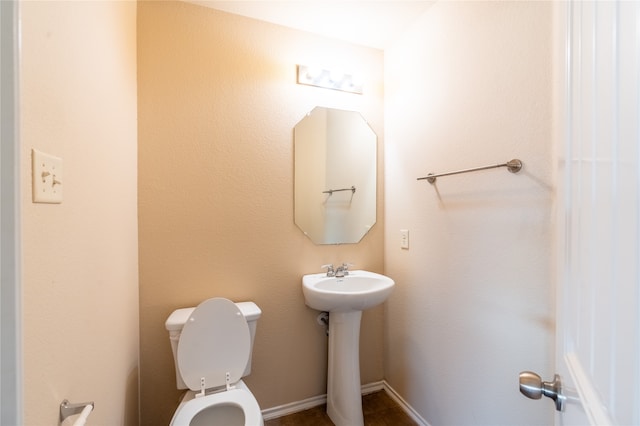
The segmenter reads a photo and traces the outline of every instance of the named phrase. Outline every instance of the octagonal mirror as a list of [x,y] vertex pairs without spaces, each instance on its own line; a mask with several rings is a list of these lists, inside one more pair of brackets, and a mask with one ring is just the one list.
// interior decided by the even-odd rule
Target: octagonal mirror
[[376,222],[376,198],[377,136],[359,112],[316,107],[294,127],[295,169],[294,186],[294,215],[296,224],[315,244],[339,244],[359,242]]

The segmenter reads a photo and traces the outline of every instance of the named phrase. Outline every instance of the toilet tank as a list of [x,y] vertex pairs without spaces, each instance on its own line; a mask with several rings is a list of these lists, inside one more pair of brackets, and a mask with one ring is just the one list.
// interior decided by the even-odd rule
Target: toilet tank
[[[178,365],[176,361],[177,357],[178,342],[184,325],[195,308],[194,306],[187,308],[183,308],[173,311],[166,321],[165,326],[169,333],[170,341],[174,360],[174,364],[176,375],[177,389],[187,389],[188,387],[184,382],[179,371]],[[242,377],[248,376],[251,372],[252,354],[253,346],[257,324],[257,320],[261,317],[261,310],[254,302],[239,302],[235,305],[240,309],[248,324],[250,333],[250,352],[248,362]]]

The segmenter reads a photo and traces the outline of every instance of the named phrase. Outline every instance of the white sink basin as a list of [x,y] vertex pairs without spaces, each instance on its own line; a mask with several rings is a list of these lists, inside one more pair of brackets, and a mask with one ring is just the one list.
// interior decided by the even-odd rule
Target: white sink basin
[[344,277],[327,277],[325,273],[303,275],[303,291],[306,305],[310,307],[321,311],[338,312],[349,312],[360,311],[371,308],[384,302],[392,291],[395,284],[391,278],[377,273],[359,270],[354,270]]

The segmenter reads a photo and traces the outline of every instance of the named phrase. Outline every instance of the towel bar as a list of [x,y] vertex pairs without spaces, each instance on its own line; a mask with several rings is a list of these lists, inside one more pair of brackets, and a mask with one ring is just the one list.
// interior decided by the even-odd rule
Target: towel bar
[[437,177],[452,175],[476,171],[496,168],[503,167],[507,167],[509,172],[516,173],[520,171],[523,165],[520,159],[514,159],[505,163],[468,169],[461,170],[450,172],[435,174],[430,174],[424,177],[417,178],[417,180],[426,180],[431,184],[435,183]]

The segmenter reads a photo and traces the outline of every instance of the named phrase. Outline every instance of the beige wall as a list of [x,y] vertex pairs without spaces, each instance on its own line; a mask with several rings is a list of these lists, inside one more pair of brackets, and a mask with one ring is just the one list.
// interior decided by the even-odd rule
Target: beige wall
[[[385,183],[385,272],[396,280],[398,286],[386,305],[385,379],[432,425],[552,424],[552,404],[532,403],[517,392],[518,372],[530,369],[546,377],[553,377],[551,357],[553,343],[552,224],[554,199],[552,149],[551,3],[547,2],[436,2],[385,54]],[[502,169],[439,178],[435,186],[415,178],[429,174],[504,162],[517,157],[524,162],[524,170],[515,176]],[[410,229],[410,250],[399,249],[399,229]]]
[[[66,398],[73,402],[95,401],[96,407],[87,424],[134,425],[138,422],[138,304],[136,164],[136,5],[132,2],[42,2],[20,1],[20,129],[21,147],[23,339],[24,366],[24,420],[27,425],[59,425],[59,404]],[[31,199],[31,153],[32,147],[63,158],[64,199],[62,205],[32,204]]]
[[[164,322],[173,309],[195,305],[208,297],[221,296],[237,301],[254,300],[264,312],[258,326],[253,358],[253,372],[246,380],[264,409],[326,393],[326,337],[314,318],[319,313],[305,307],[301,287],[301,275],[318,271],[323,263],[353,262],[359,268],[383,272],[382,179],[379,175],[378,223],[358,245],[315,246],[293,222],[293,126],[317,105],[360,111],[378,135],[381,153],[383,129],[383,52],[365,48],[181,2],[140,2],[138,6],[139,197],[141,384],[141,423],[151,425],[168,424],[178,401],[172,356]],[[364,75],[366,95],[356,95],[295,84],[296,64],[338,65]],[[382,307],[365,313],[362,329],[362,380],[364,384],[382,379]]]

